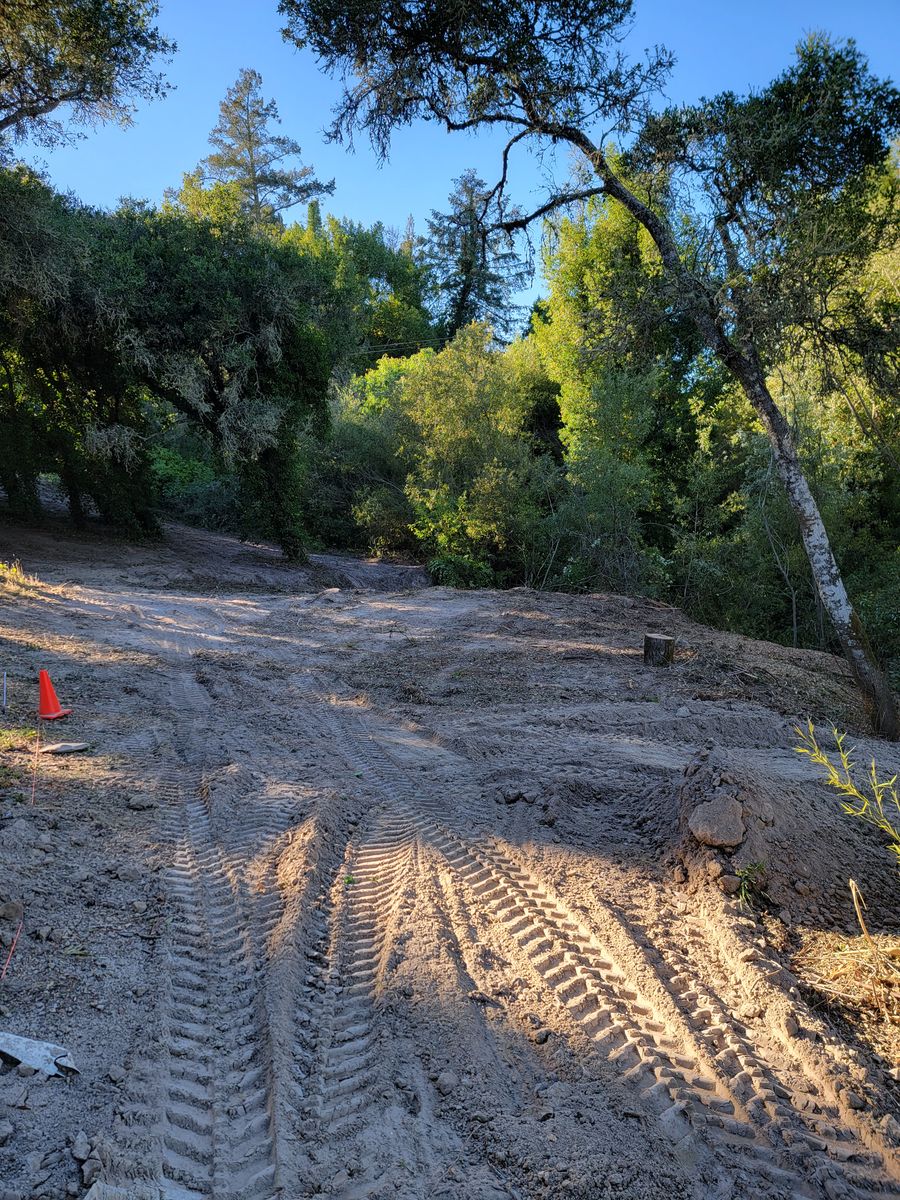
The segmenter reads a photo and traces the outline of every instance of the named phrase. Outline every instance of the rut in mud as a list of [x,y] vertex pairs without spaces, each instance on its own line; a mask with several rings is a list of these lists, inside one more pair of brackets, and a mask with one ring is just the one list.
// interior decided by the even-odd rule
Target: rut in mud
[[[855,1102],[861,1062],[834,1043],[763,941],[755,917],[713,888],[691,893],[671,882],[678,790],[697,751],[713,735],[740,763],[793,787],[795,768],[783,746],[788,719],[757,698],[690,700],[704,685],[679,666],[665,680],[643,676],[631,625],[671,614],[620,600],[441,591],[199,594],[93,577],[83,567],[81,581],[23,594],[3,607],[2,627],[11,642],[40,637],[62,680],[105,678],[112,701],[95,702],[83,727],[153,799],[145,830],[159,918],[141,944],[141,1011],[126,1029],[128,1074],[117,1095],[84,1100],[95,1126],[102,1195],[150,1200],[270,1200],[306,1197],[490,1200],[547,1197],[875,1198],[899,1194],[896,1156],[872,1115]],[[21,1152],[8,1192],[35,1195],[64,1195],[67,1166]],[[814,659],[785,652],[799,693],[811,680],[844,696],[839,670],[827,679]],[[51,1103],[31,1127],[36,1149],[41,1123],[73,1119]],[[41,1036],[35,1011],[12,1013],[24,1034]],[[869,1070],[870,1105],[890,1103],[890,1093]],[[786,1011],[796,1015],[800,1036],[781,1029]]]

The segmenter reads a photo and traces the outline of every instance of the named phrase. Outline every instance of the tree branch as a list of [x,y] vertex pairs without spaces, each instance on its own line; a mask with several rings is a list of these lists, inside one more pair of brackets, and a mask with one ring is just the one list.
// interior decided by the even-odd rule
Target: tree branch
[[560,193],[553,197],[546,203],[527,215],[499,222],[496,227],[508,233],[524,229],[533,221],[560,207],[599,195],[608,194],[606,185],[599,186],[574,192]]

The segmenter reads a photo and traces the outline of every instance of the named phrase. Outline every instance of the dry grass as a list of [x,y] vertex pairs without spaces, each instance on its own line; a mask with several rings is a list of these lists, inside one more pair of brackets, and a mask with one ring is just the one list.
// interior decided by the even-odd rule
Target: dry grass
[[18,559],[7,561],[0,560],[0,587],[14,593],[28,590],[40,584],[40,580],[35,576],[31,575],[24,571]]
[[794,956],[794,968],[805,983],[831,1012],[864,1034],[876,1051],[893,1065],[900,1065],[900,936],[872,933],[851,937],[824,931],[807,929],[799,932],[801,945]]

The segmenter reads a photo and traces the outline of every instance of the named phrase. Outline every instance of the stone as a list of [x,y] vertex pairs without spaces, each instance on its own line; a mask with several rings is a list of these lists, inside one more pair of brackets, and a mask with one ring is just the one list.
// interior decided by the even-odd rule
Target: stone
[[460,1081],[456,1073],[451,1070],[447,1070],[440,1073],[436,1082],[436,1086],[441,1095],[446,1096],[452,1093],[458,1086]]
[[676,717],[683,718],[691,716],[690,709],[686,705],[682,705],[676,709]]
[[5,844],[13,846],[32,843],[36,834],[31,823],[23,819],[19,818],[8,824],[2,831],[0,836]]
[[147,910],[147,903],[143,901],[138,900],[133,902],[132,907],[134,912],[139,915],[144,914]]
[[0,1147],[4,1146],[12,1139],[14,1132],[14,1128],[11,1122],[7,1121],[2,1121],[0,1124]]
[[844,1092],[844,1099],[850,1108],[856,1110],[862,1110],[865,1106],[865,1100],[857,1093],[849,1089]]
[[783,1030],[786,1036],[790,1038],[794,1038],[798,1036],[800,1032],[800,1026],[798,1021],[792,1014],[788,1014],[784,1019],[782,1025]]
[[145,796],[131,796],[127,802],[128,809],[132,811],[145,811],[150,810],[156,807],[155,801]]
[[723,874],[719,880],[719,885],[723,892],[730,895],[736,894],[740,889],[741,881],[738,876],[730,874]]
[[112,1083],[119,1085],[125,1080],[127,1073],[121,1066],[111,1066],[107,1073],[108,1077]]
[[712,880],[718,879],[724,872],[723,864],[716,859],[712,859],[708,864],[707,869],[707,876]]
[[21,919],[24,912],[24,907],[21,900],[9,900],[0,906],[0,922],[6,922],[16,926]]
[[135,866],[127,864],[117,868],[116,875],[119,880],[126,882],[137,882],[141,877],[141,871]]
[[884,1135],[892,1144],[896,1145],[900,1144],[900,1124],[894,1116],[890,1114],[886,1114],[882,1119],[880,1123],[880,1127]]
[[90,1187],[100,1175],[102,1168],[102,1163],[97,1157],[89,1157],[82,1165],[81,1170],[84,1187]]
[[740,844],[745,835],[742,806],[735,798],[722,796],[701,804],[695,808],[689,819],[689,830],[700,844],[713,847],[734,847]]
[[75,1134],[71,1148],[72,1155],[75,1160],[81,1163],[85,1162],[90,1156],[90,1144],[86,1134],[82,1129]]

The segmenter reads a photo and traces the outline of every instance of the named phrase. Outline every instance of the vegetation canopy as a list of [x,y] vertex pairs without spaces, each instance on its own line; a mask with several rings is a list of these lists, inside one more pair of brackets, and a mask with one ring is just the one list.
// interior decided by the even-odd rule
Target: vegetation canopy
[[[331,133],[338,138],[363,129],[384,156],[393,128],[420,117],[439,121],[450,131],[501,125],[509,135],[492,198],[504,211],[510,151],[523,142],[568,145],[580,156],[584,186],[557,191],[531,213],[509,212],[499,225],[510,232],[558,209],[602,194],[624,207],[649,235],[661,261],[667,296],[661,316],[689,317],[706,349],[738,383],[769,438],[774,462],[796,517],[821,600],[881,732],[900,738],[898,711],[846,589],[819,509],[803,470],[791,429],[766,380],[786,328],[814,309],[826,278],[833,292],[860,262],[852,247],[872,245],[873,206],[859,202],[887,157],[890,138],[900,132],[900,92],[872,76],[852,44],[842,47],[816,36],[799,48],[797,64],[761,93],[738,99],[729,93],[701,105],[656,116],[650,103],[672,60],[661,48],[639,63],[626,61],[619,44],[632,10],[630,3],[467,5],[360,4],[348,12],[322,0],[282,0],[288,35],[313,48],[328,69],[341,71],[346,84]],[[606,148],[611,135],[634,137],[624,161],[641,171],[638,187],[632,184]],[[665,206],[664,189],[684,182],[688,213]],[[697,225],[697,236],[684,240],[684,222]],[[792,285],[801,291],[800,302],[789,300]],[[849,253],[842,247],[856,224]],[[822,237],[822,222],[837,235]],[[818,201],[812,223],[809,205]]]
[[[176,48],[154,25],[159,6],[151,0],[6,0],[0,8],[0,138],[20,140],[28,136],[49,145],[72,140],[81,125],[113,119],[127,124],[136,101],[164,95],[169,86],[153,67],[155,59],[169,57]],[[69,122],[52,116],[63,105]]]

